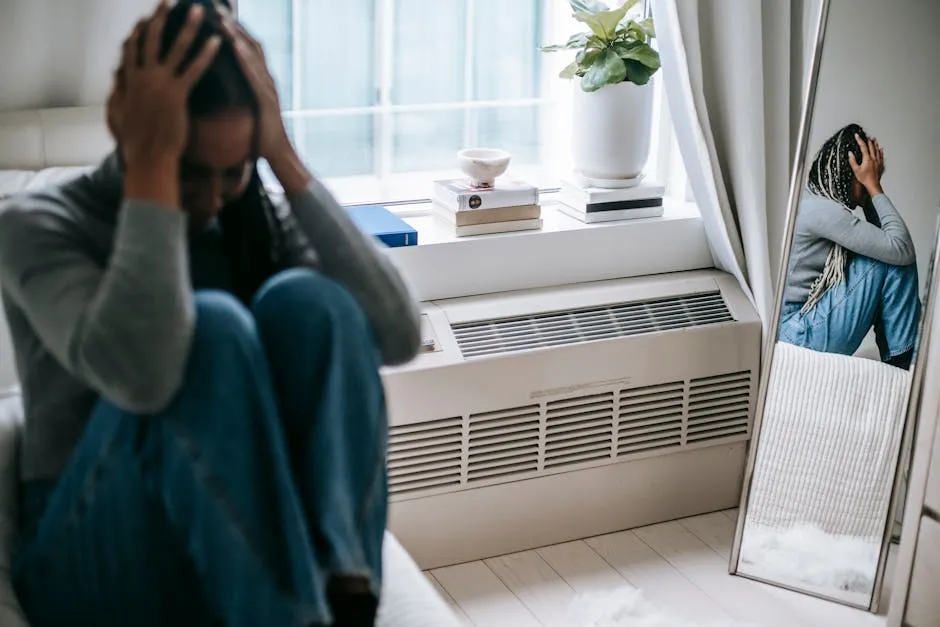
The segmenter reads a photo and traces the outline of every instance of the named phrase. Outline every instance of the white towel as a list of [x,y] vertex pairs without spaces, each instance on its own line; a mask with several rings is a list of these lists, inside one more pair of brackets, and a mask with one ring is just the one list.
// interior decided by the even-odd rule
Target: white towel
[[822,353],[784,343],[776,344],[748,506],[748,522],[777,529],[812,524],[827,533],[880,540],[886,523],[910,386],[910,372],[877,362],[848,356]]

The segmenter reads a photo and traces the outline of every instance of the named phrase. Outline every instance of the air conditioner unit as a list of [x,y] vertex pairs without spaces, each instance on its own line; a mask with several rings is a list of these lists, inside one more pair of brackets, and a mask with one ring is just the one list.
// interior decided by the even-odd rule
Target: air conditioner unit
[[391,501],[390,527],[424,569],[470,561],[732,507],[738,502],[757,387],[761,342],[761,320],[732,276],[716,271],[699,271],[424,303],[426,351],[409,365],[384,371],[390,422],[389,468]]

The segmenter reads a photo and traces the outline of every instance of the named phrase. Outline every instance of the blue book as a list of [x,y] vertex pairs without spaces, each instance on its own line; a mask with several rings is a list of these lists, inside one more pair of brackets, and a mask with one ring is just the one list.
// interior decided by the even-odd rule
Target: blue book
[[418,232],[399,217],[382,205],[363,205],[347,207],[349,215],[362,231],[377,238],[389,247],[413,246],[418,244]]

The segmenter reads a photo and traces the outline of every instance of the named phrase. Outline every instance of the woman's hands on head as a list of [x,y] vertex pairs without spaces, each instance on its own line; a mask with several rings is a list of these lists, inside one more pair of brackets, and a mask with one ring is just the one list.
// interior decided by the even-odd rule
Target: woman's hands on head
[[190,91],[209,66],[217,53],[221,42],[219,37],[210,38],[186,68],[181,67],[204,19],[204,8],[197,6],[192,9],[178,38],[163,60],[160,53],[163,31],[169,10],[169,2],[162,0],[153,14],[139,22],[124,43],[122,59],[108,104],[108,125],[120,149],[126,168],[125,197],[140,197],[175,207],[179,206],[179,190],[178,175],[179,161],[188,143],[189,123],[186,104]]
[[853,151],[849,153],[849,161],[856,178],[872,197],[882,194],[881,179],[885,169],[884,162],[884,151],[875,139],[864,140],[856,133],[855,138],[859,146],[862,156],[861,164],[857,160]]
[[258,156],[267,160],[285,191],[290,194],[302,191],[308,187],[312,177],[297,154],[290,140],[284,124],[279,98],[274,80],[268,68],[262,46],[232,17],[226,16],[223,20],[223,26],[233,45],[242,70],[254,90],[258,104]]

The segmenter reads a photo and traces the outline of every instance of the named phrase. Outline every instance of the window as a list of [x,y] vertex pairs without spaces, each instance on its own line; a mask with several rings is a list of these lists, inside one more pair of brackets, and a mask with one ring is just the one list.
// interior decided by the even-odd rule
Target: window
[[[512,172],[545,188],[557,187],[559,178],[570,171],[570,83],[556,76],[571,55],[540,53],[539,45],[563,40],[581,28],[571,17],[568,0],[238,0],[239,17],[263,44],[280,93],[288,129],[304,159],[344,203],[403,202],[426,199],[433,179],[455,175],[455,152],[470,146],[500,147],[513,153]],[[671,147],[671,128],[659,97],[650,167],[658,179],[675,159]]]

